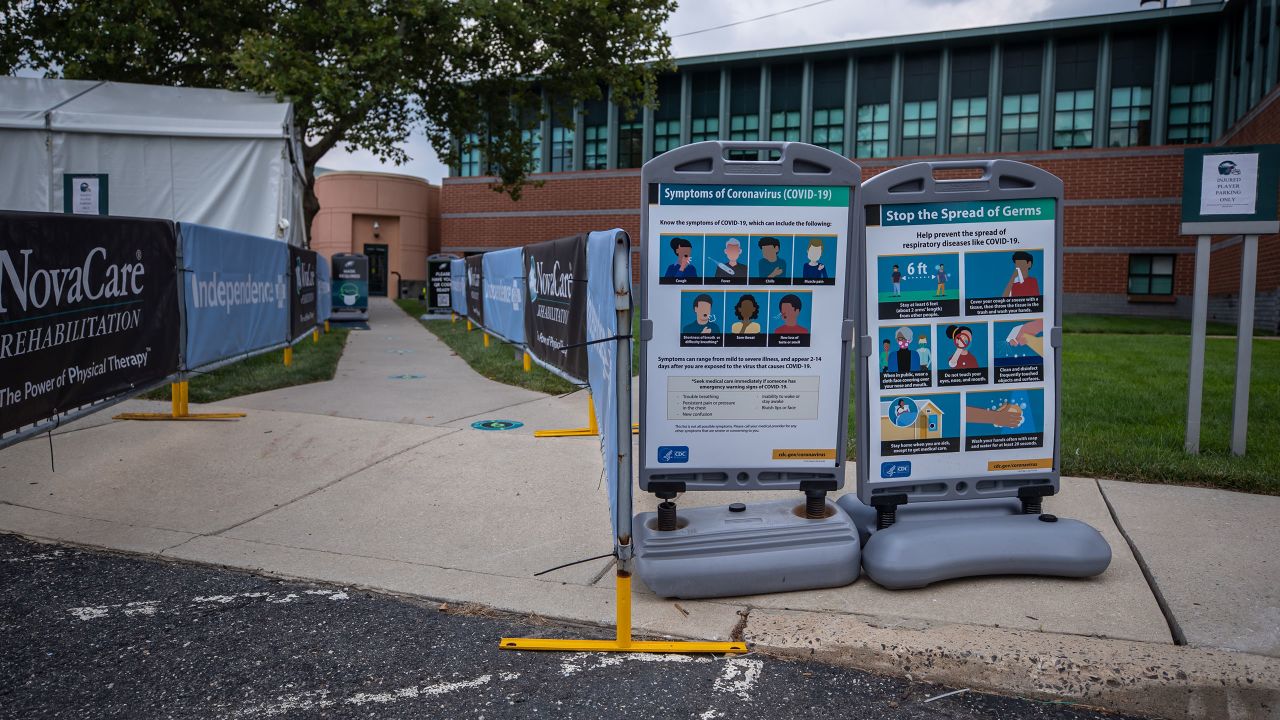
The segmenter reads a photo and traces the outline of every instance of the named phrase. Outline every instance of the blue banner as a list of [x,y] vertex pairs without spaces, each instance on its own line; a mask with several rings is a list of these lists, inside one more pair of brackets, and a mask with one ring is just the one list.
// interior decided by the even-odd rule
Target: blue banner
[[319,255],[317,265],[317,282],[318,286],[317,299],[318,322],[322,323],[330,319],[332,313],[331,278],[330,260],[323,255]]
[[463,316],[466,316],[466,306],[465,260],[459,258],[451,261],[450,266],[450,285],[451,307],[453,312]]
[[[586,257],[587,295],[586,314],[588,376],[601,438],[601,450],[604,461],[605,481],[608,492],[612,525],[616,537],[618,524],[617,489],[619,481],[618,454],[619,430],[616,416],[617,398],[616,376],[618,343],[607,341],[618,336],[616,304],[613,282],[613,267],[616,239],[621,230],[591,232],[587,238]],[[628,251],[626,277],[630,278],[630,255]],[[630,422],[625,429],[627,441],[630,441]]]
[[511,343],[521,345],[525,343],[524,299],[525,295],[524,258],[522,248],[512,248],[504,250],[487,252],[482,256],[483,264],[484,323],[485,329]]
[[289,332],[290,307],[288,274],[289,246],[284,242],[188,223],[179,223],[184,267],[185,337],[185,364],[187,369],[199,368],[219,361],[281,344]]

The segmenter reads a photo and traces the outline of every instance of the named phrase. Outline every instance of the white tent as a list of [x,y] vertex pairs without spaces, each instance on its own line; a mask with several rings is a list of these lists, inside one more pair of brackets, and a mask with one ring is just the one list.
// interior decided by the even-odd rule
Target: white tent
[[[50,212],[87,211],[86,202],[100,200],[109,215],[162,218],[191,222],[302,244],[304,236],[302,152],[293,126],[292,105],[253,93],[106,82],[0,77],[0,209]],[[68,193],[73,177],[78,185]]]

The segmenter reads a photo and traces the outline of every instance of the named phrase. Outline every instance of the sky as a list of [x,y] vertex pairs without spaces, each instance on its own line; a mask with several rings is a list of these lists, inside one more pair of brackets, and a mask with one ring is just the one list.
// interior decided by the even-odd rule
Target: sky
[[[673,39],[672,49],[675,59],[722,53],[987,26],[1138,10],[1138,0],[818,0],[683,0],[664,26]],[[437,184],[448,172],[422,135],[414,134],[405,145],[411,160],[402,166],[381,162],[367,152],[349,153],[339,148],[329,152],[319,164],[330,169],[379,171],[415,175]],[[753,21],[705,32],[696,31],[745,20]],[[1191,0],[1169,0],[1169,5],[1187,5]],[[797,10],[775,14],[793,8]]]

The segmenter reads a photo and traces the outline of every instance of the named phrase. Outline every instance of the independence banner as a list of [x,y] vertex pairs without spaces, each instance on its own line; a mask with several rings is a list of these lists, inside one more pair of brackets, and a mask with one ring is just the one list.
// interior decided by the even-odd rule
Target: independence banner
[[525,341],[523,308],[525,293],[525,284],[523,254],[521,247],[488,252],[483,255],[483,279],[485,328],[506,341],[522,346]]
[[[586,327],[588,340],[593,344],[587,346],[590,391],[593,399],[599,427],[611,518],[616,537],[618,525],[617,488],[619,480],[618,456],[619,430],[616,416],[617,398],[616,376],[618,343],[609,341],[619,335],[613,283],[613,266],[616,237],[625,235],[624,230],[616,230],[590,233],[586,240],[587,278]],[[630,278],[630,252],[626,252],[626,277]],[[630,427],[627,427],[627,441],[630,442]]]
[[169,221],[58,214],[0,213],[0,435],[94,402],[141,389],[178,372],[179,314],[176,232]]
[[526,349],[538,360],[560,370],[570,377],[583,381],[587,380],[587,366],[585,341],[586,315],[586,278],[581,276],[586,270],[586,235],[579,235],[525,246],[525,275],[527,279],[527,302],[525,314]]
[[466,314],[473,322],[481,327],[485,327],[484,319],[483,294],[483,255],[474,255],[465,258],[466,304]]
[[189,223],[179,223],[183,252],[186,321],[185,358],[186,368],[199,368],[230,358],[279,345],[287,333],[290,310],[290,294],[286,271],[289,259],[288,246],[280,241]]
[[318,323],[317,278],[317,253],[292,246],[288,246],[288,273],[290,296],[290,320],[288,341],[292,342],[313,329]]
[[450,262],[450,303],[452,312],[465,316],[466,312],[466,297],[465,274],[466,265],[464,259],[455,259]]

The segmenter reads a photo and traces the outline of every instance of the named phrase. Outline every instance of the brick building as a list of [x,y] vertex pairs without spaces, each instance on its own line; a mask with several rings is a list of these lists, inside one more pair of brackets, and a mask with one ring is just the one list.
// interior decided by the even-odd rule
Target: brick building
[[[493,191],[479,150],[468,154],[441,187],[441,250],[466,254],[618,226],[639,240],[639,167],[648,158],[682,144],[704,140],[797,140],[825,146],[854,159],[862,167],[864,180],[886,169],[922,159],[1005,157],[1037,165],[1062,178],[1066,186],[1064,282],[1067,312],[1189,316],[1195,239],[1178,235],[1184,146],[1196,144],[1238,145],[1280,142],[1280,0],[1194,1],[1188,6],[1053,21],[689,58],[658,82],[659,105],[629,120],[605,100],[574,109],[574,126],[562,125],[553,115],[530,128],[541,186],[527,188],[519,203]],[[1240,273],[1240,237],[1215,237],[1211,266],[1211,318],[1234,320]],[[1280,237],[1262,238],[1259,255],[1257,325],[1280,330]]]

